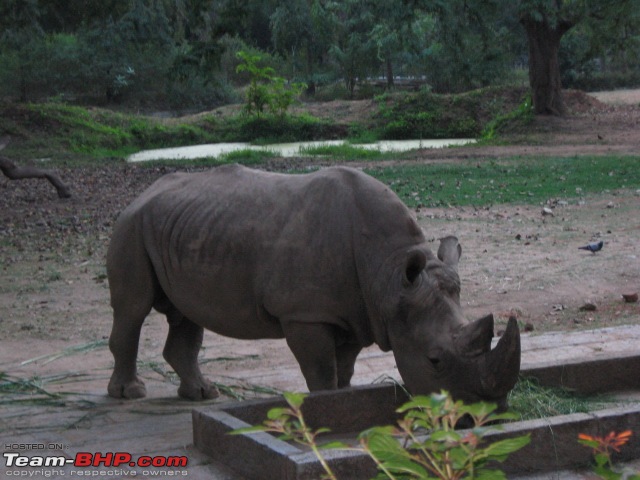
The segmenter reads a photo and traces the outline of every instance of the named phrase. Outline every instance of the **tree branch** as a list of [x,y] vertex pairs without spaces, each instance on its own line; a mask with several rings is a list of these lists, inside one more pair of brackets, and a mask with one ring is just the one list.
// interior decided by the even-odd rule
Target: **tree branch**
[[30,178],[45,178],[56,188],[59,198],[69,198],[72,196],[70,190],[54,172],[47,170],[29,166],[23,167],[17,166],[8,158],[0,156],[0,169],[5,176],[12,180],[16,180]]

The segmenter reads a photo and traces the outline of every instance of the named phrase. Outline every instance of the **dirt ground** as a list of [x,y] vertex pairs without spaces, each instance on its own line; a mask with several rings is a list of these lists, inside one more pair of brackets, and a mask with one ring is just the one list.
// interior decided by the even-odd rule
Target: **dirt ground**
[[[116,165],[103,167],[63,170],[58,172],[73,188],[74,198],[60,201],[49,184],[39,180],[10,181],[0,176],[0,371],[15,378],[47,378],[47,391],[73,390],[70,377],[91,374],[94,387],[106,389],[112,361],[106,346],[111,324],[104,258],[115,216],[150,183],[170,169]],[[438,237],[454,233],[464,246],[460,269],[463,304],[470,319],[494,311],[501,326],[510,315],[516,315],[525,328],[534,332],[556,329],[566,330],[640,322],[640,304],[624,303],[620,294],[640,292],[640,184],[622,192],[603,192],[567,202],[550,199],[554,216],[542,216],[541,206],[498,206],[477,210],[473,208],[423,209],[416,214],[435,250]],[[482,160],[517,155],[639,154],[640,150],[640,97],[636,90],[594,97],[568,91],[571,115],[565,118],[538,117],[528,131],[512,137],[516,145],[471,147],[418,151],[408,162],[451,162],[471,158]],[[236,372],[294,361],[282,342],[238,342],[205,333],[206,372],[214,379],[243,384]],[[140,368],[143,373],[169,385],[176,380],[160,356],[166,324],[155,314],[143,327]],[[367,105],[357,103],[329,105],[324,114],[351,114]],[[304,158],[270,161],[268,168],[281,170],[305,163]],[[604,250],[594,255],[576,247],[599,238],[605,241]],[[251,391],[259,396],[263,387],[279,388],[276,374]],[[580,310],[587,303],[595,305],[595,310]],[[66,379],[62,385],[53,380],[57,376]]]

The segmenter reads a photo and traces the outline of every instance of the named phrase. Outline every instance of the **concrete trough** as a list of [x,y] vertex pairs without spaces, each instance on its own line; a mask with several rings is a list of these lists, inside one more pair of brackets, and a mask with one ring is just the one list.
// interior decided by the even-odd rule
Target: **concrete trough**
[[[253,479],[319,479],[324,471],[313,453],[301,446],[283,441],[265,432],[233,436],[227,434],[232,430],[262,423],[271,408],[285,405],[284,400],[280,397],[195,409],[193,413],[194,443],[200,450],[246,477]],[[577,443],[578,434],[604,435],[613,430],[618,432],[628,429],[640,433],[640,405],[635,405],[597,411],[587,414],[576,414],[505,424],[499,432],[490,434],[491,441],[531,433],[531,443],[520,451],[512,454],[501,468],[510,475],[521,475],[584,467],[592,461],[591,451]],[[337,438],[346,443],[357,446],[356,434],[372,426],[394,424],[396,419],[395,409],[408,399],[405,393],[398,385],[378,384],[337,391],[319,392],[310,395],[303,406],[304,419],[314,428],[326,427],[331,429],[331,439]],[[601,356],[596,359],[573,360],[557,365],[542,363],[529,365],[521,372],[525,376],[537,377],[542,385],[570,388],[582,393],[606,392],[640,388],[640,354],[626,354],[619,356]],[[377,472],[373,462],[366,454],[356,451],[326,450],[323,454],[339,478],[373,478]],[[616,459],[621,461],[640,458],[640,435],[635,434]]]

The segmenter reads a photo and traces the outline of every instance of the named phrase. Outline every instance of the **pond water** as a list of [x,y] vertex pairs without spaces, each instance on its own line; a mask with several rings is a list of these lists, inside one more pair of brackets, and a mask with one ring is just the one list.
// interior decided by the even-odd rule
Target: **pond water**
[[[300,155],[300,149],[328,145],[340,145],[346,142],[342,140],[333,140],[329,141],[317,141],[273,144],[260,146],[242,142],[209,144],[159,149],[141,151],[128,157],[127,161],[134,162],[169,159],[190,159],[210,157],[216,157],[230,152],[247,149],[272,151],[279,156],[290,157]],[[456,145],[462,145],[475,142],[475,139],[439,139],[437,140],[386,140],[368,144],[353,144],[354,147],[369,149],[377,149],[381,151],[405,151],[422,148],[441,148]]]

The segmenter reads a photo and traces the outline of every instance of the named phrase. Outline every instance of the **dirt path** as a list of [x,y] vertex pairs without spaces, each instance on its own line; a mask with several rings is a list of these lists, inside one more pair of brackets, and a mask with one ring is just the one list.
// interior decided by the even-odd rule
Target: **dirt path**
[[[106,344],[112,321],[103,261],[113,222],[120,210],[167,169],[114,166],[61,171],[63,178],[74,188],[75,198],[60,201],[48,184],[37,181],[10,182],[0,177],[0,370],[15,380],[39,377],[35,383],[49,392],[68,391],[88,395],[98,404],[102,404],[112,363]],[[623,193],[605,193],[555,205],[554,216],[543,216],[538,206],[500,206],[479,210],[471,208],[422,210],[417,217],[435,248],[438,238],[451,233],[460,237],[464,249],[461,270],[464,305],[469,318],[493,311],[503,323],[513,313],[534,332],[556,329],[564,330],[640,322],[640,304],[623,304],[620,294],[640,291],[640,184]],[[411,162],[444,162],[470,158],[487,159],[508,156],[540,155],[637,154],[640,150],[640,113],[635,96],[630,106],[611,100],[612,106],[573,93],[572,116],[566,119],[538,118],[527,132],[514,136],[515,146],[470,147],[417,152]],[[237,386],[236,392],[248,396],[264,395],[268,388],[303,388],[302,377],[280,379],[277,368],[294,361],[283,342],[240,342],[207,334],[204,370],[217,381]],[[72,404],[63,412],[52,408],[45,398],[39,408],[15,405],[0,417],[0,432],[34,433],[71,425],[81,430],[85,424],[83,405]],[[140,359],[142,373],[153,386],[154,396],[175,398],[174,377],[160,356],[167,327],[156,314],[144,324]],[[580,245],[595,239],[605,240],[605,249],[595,255],[576,249]],[[38,426],[42,415],[58,411],[63,425]],[[280,169],[305,160],[274,161],[271,167]],[[264,370],[261,382],[246,381],[251,371]],[[360,372],[368,379],[377,374],[394,374],[390,372]],[[596,311],[580,311],[587,302],[595,305]],[[62,352],[61,358],[33,359]],[[88,422],[87,429],[102,423]],[[183,403],[175,408],[188,409]],[[79,345],[77,351],[66,350]]]

